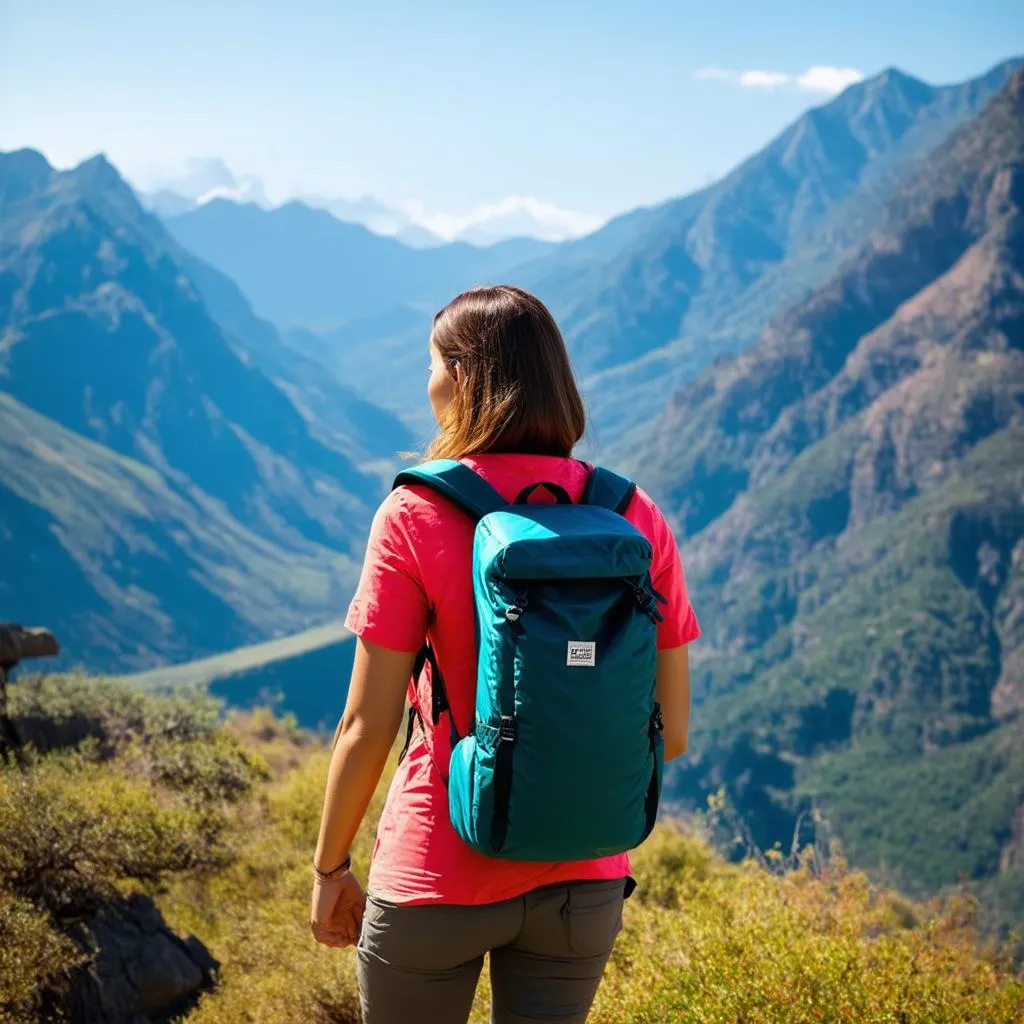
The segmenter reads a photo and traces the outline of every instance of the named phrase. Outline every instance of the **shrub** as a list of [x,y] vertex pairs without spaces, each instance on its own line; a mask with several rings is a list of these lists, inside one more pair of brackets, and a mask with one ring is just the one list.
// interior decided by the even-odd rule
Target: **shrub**
[[46,915],[31,904],[0,889],[0,1022],[30,1020],[38,1009],[42,993],[59,985],[71,970],[86,960],[86,956],[71,942],[53,929]]
[[166,799],[145,778],[134,778],[78,752],[41,758],[26,771],[10,769],[0,772],[0,887],[59,918],[90,912],[103,900],[115,898],[125,882],[136,881],[154,888],[170,872],[209,867],[220,863],[224,855],[220,840],[226,819],[216,807],[192,805]]

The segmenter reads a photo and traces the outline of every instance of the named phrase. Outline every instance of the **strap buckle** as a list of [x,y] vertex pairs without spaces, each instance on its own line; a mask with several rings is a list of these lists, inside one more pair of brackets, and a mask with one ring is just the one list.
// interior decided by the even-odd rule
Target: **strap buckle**
[[499,742],[514,742],[516,734],[516,728],[514,716],[501,716],[499,728]]

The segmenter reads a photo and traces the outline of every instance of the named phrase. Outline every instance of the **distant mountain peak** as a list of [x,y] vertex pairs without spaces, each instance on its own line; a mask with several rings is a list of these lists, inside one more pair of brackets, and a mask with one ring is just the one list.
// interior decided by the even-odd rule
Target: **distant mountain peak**
[[24,148],[14,151],[0,154],[0,206],[14,202],[40,191],[48,185],[54,172],[44,155],[34,149]]
[[52,171],[50,164],[42,153],[32,148],[25,147],[16,150],[0,153],[0,168],[7,169],[16,167],[25,168],[32,167]]
[[135,195],[116,167],[101,153],[97,153],[94,157],[84,160],[73,170],[68,172],[68,176],[88,193],[96,192],[116,191],[120,198],[124,198],[125,194],[130,194],[134,203]]

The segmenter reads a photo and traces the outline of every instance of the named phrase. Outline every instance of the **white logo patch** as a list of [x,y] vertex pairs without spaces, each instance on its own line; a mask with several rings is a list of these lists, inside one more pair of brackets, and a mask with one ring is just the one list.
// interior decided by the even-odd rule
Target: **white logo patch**
[[596,666],[596,642],[576,642],[570,641],[567,646],[567,666],[585,666],[592,667]]

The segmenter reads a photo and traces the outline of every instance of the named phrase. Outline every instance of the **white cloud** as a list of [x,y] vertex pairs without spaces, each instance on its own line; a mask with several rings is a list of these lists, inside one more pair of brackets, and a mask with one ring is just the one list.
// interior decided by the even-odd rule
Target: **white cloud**
[[448,240],[459,238],[477,242],[485,242],[521,235],[526,235],[552,241],[559,241],[588,233],[601,225],[601,219],[590,214],[563,208],[531,196],[511,195],[493,203],[483,204],[465,213],[427,212],[418,200],[409,200],[401,205],[412,221],[426,228],[434,234]]
[[254,175],[243,175],[234,179],[232,185],[222,185],[210,189],[195,199],[195,205],[200,206],[217,198],[222,198],[241,203],[252,203],[268,209],[272,204],[267,196],[262,180]]
[[739,72],[738,81],[741,86],[747,87],[772,89],[791,82],[793,78],[789,74],[755,69]]
[[699,68],[693,72],[693,78],[701,80],[729,81],[746,88],[771,89],[787,86],[806,92],[831,96],[839,93],[849,86],[863,80],[863,72],[855,68],[843,68],[827,65],[814,65],[802,74],[756,69],[737,71],[712,67]]
[[849,86],[864,80],[863,72],[855,68],[842,68],[825,65],[814,65],[796,79],[797,85],[805,91],[823,93],[831,95],[837,94]]

